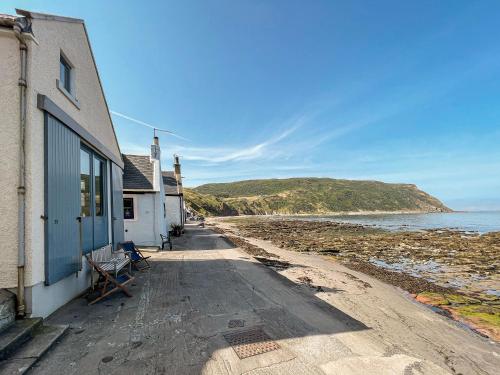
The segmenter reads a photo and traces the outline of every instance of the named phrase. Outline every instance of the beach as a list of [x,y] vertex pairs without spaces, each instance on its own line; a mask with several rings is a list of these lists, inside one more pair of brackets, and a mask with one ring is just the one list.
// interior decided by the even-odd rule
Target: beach
[[[464,324],[480,334],[500,341],[500,279],[498,269],[500,262],[500,232],[481,233],[442,228],[423,230],[387,230],[376,227],[343,222],[267,217],[222,218],[209,220],[223,231],[236,231],[238,238],[232,240],[241,241],[256,239],[282,249],[321,255],[326,262],[337,262],[348,268],[358,271],[395,286],[406,292],[417,301],[432,307],[435,311]],[[272,254],[251,246],[249,250],[258,257],[278,261]]]

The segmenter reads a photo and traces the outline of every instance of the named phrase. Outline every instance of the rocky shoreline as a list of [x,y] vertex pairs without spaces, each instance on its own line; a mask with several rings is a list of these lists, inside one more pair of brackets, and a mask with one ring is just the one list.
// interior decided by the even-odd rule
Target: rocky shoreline
[[[241,218],[275,219],[283,219],[301,217],[323,217],[327,216],[332,217],[355,216],[388,215],[413,215],[424,214],[462,212],[449,209],[423,209],[421,210],[394,210],[390,211],[378,210],[362,211],[364,210],[352,211],[328,211],[317,213],[291,213],[287,214],[281,213],[274,213],[254,215],[256,214],[239,215],[236,217]],[[224,217],[232,218],[233,216],[229,215]]]
[[[409,292],[416,300],[431,306],[437,311],[463,323],[485,336],[500,341],[500,276],[498,271],[500,264],[500,232],[480,234],[443,229],[412,232],[390,232],[376,228],[346,223],[293,220],[282,218],[270,218],[246,217],[221,219],[236,226],[243,236],[270,241],[278,247],[301,252],[313,252],[323,255],[327,261],[338,261],[349,268],[364,273]],[[245,250],[256,257],[270,258],[275,254],[265,254],[258,248]],[[240,248],[245,245],[236,243]]]

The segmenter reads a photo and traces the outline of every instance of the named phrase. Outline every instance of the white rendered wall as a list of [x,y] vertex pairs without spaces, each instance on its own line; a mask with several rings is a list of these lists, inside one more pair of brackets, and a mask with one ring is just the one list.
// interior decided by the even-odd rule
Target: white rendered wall
[[19,43],[12,31],[0,31],[0,143],[0,225],[0,252],[1,256],[0,269],[0,288],[12,288],[17,286],[18,225],[18,216],[17,191],[19,171],[19,90],[18,81],[20,74],[20,60]]
[[181,200],[179,196],[165,196],[167,215],[168,222],[172,224],[180,225],[182,224],[181,219]]
[[124,194],[124,198],[134,198],[134,210],[135,218],[131,220],[124,219],[124,228],[125,230],[124,237],[126,241],[134,241],[135,245],[154,246],[159,246],[159,241],[155,230],[156,205],[156,197],[159,193],[146,193],[144,194]]
[[26,290],[27,311],[30,312],[30,316],[45,318],[65,304],[78,296],[87,289],[91,285],[90,276],[90,268],[85,257],[82,257],[82,271],[69,276],[61,280],[54,284],[47,286],[42,282],[28,288]]
[[154,226],[156,242],[157,246],[161,246],[161,239],[160,234],[167,235],[168,231],[166,212],[165,201],[164,196],[160,193],[155,194],[155,208],[156,206],[155,215],[155,228]]
[[161,172],[161,155],[159,154],[157,160],[153,160],[154,166],[154,189],[159,193],[156,197],[156,204],[158,208],[156,212],[156,222],[155,233],[157,240],[158,245],[161,246],[161,240],[160,233],[166,235],[168,234],[170,224],[167,217],[165,197],[162,173]]

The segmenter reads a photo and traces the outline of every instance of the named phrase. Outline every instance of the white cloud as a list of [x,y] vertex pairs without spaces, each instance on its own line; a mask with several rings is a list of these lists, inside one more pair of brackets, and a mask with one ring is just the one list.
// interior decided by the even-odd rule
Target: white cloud
[[230,162],[255,160],[256,159],[273,157],[280,153],[279,143],[290,136],[309,121],[309,116],[301,116],[286,123],[289,126],[283,131],[275,135],[268,140],[250,146],[238,147],[197,147],[173,146],[174,152],[180,154],[184,160],[207,162],[215,164]]

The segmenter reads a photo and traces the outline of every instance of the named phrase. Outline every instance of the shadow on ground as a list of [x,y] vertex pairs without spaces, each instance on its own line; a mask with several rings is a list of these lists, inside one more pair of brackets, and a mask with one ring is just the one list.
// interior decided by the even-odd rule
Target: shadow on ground
[[[365,325],[313,295],[301,284],[296,284],[266,266],[235,250],[218,235],[202,228],[193,228],[174,244],[175,251],[157,254],[152,257],[152,268],[148,271],[135,273],[136,278],[131,287],[132,299],[119,293],[90,307],[85,298],[78,298],[59,310],[49,318],[50,323],[69,324],[71,329],[58,345],[31,371],[35,374],[159,374],[238,373],[255,370],[266,366],[297,362],[293,371],[301,371],[302,365],[310,373],[314,373],[315,356],[329,356],[333,359],[352,355],[351,351],[334,335],[342,333],[367,330]],[[281,346],[278,350],[243,359],[239,358],[223,336],[228,332],[258,327]],[[313,353],[303,357],[310,359],[311,363],[304,363],[296,359],[309,350]],[[230,321],[237,321],[245,326],[230,328]],[[331,293],[342,292],[332,288]]]

